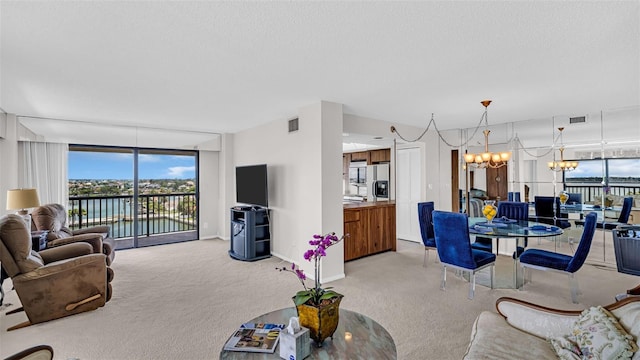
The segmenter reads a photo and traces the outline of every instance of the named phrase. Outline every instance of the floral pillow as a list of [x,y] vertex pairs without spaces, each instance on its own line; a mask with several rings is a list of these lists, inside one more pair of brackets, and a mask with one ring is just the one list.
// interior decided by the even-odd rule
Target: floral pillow
[[629,335],[613,316],[605,309],[599,306],[584,310],[574,325],[572,334],[579,349],[583,359],[631,359],[634,352],[638,350],[634,340],[633,336]]
[[579,347],[575,341],[575,338],[572,336],[565,336],[563,337],[552,338],[548,339],[557,355],[559,359],[564,360],[582,360],[582,354]]

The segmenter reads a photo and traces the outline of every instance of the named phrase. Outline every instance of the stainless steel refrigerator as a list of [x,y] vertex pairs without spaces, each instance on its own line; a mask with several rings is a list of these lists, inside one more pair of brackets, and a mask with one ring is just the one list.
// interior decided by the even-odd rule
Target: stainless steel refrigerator
[[367,195],[367,201],[385,201],[389,200],[389,187],[390,169],[389,164],[380,164],[376,165],[368,165],[366,173]]

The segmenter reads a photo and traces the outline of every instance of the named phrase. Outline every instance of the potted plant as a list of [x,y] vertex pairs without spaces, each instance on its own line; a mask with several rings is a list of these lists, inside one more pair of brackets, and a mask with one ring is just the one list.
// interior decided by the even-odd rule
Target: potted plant
[[315,283],[313,287],[309,287],[305,284],[306,274],[293,262],[290,268],[285,267],[275,268],[280,271],[285,271],[295,273],[302,285],[304,290],[298,291],[293,298],[298,314],[300,325],[310,330],[310,336],[319,348],[325,339],[332,336],[337,327],[339,319],[339,305],[343,296],[330,288],[332,287],[322,288],[320,281],[320,268],[321,258],[326,256],[326,250],[344,239],[344,235],[339,238],[333,233],[329,233],[325,235],[313,235],[313,239],[308,242],[314,247],[304,253],[305,260],[314,262]]

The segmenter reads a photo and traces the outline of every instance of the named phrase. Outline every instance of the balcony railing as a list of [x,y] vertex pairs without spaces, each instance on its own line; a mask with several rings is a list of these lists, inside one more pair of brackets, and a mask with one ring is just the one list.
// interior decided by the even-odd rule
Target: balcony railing
[[174,193],[172,194],[147,194],[139,195],[137,211],[134,211],[134,197],[128,195],[106,196],[73,196],[69,197],[68,216],[70,228],[77,229],[98,225],[109,225],[111,229],[111,235],[115,238],[126,238],[133,237],[134,231],[134,217],[138,216],[138,236],[145,236],[195,230],[197,230],[195,193]]
[[[565,183],[565,190],[570,193],[578,193],[582,194],[582,202],[594,202],[602,199],[603,191],[602,185],[574,185],[570,183]],[[630,194],[640,194],[640,185],[608,185],[609,194],[620,196],[626,196]]]

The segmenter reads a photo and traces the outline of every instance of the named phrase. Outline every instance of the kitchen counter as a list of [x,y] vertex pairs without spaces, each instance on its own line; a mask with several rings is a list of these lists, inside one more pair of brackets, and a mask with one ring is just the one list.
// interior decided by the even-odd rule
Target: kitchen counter
[[396,218],[395,201],[379,201],[375,202],[356,202],[348,203],[343,205],[344,219],[344,234],[350,234],[344,240],[344,260],[347,261],[382,252],[396,250]]
[[395,208],[395,201],[378,201],[374,202],[356,201],[351,201],[347,202],[343,202],[344,209],[370,208],[376,207],[389,206],[394,206]]

